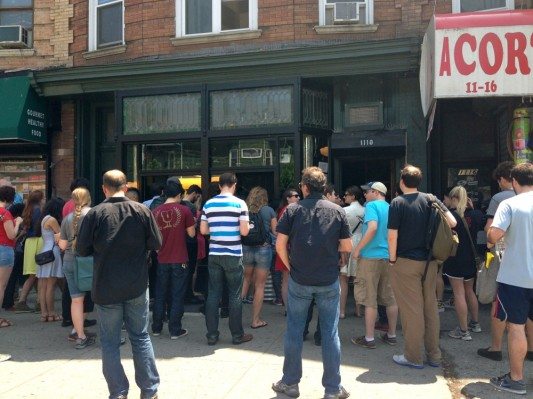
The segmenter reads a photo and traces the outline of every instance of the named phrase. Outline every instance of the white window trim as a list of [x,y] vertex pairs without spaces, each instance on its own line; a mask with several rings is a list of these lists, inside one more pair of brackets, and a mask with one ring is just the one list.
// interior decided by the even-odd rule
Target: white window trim
[[[367,25],[374,25],[374,0],[365,0],[367,4],[365,8]],[[326,17],[325,8],[327,3],[326,0],[319,0],[319,26],[326,26]],[[361,1],[363,0],[358,0]]]
[[257,31],[258,27],[258,0],[248,0],[249,6],[249,28],[230,30],[221,31],[221,0],[212,0],[212,31],[203,33],[193,34],[186,34],[185,8],[186,4],[185,0],[175,0],[176,10],[176,38],[185,37],[196,37],[228,33],[233,32],[238,32]]
[[[487,11],[504,10],[513,10],[515,7],[514,0],[506,0],[506,6],[504,7],[499,8],[482,10],[478,11],[479,12]],[[452,0],[452,12],[455,13],[461,13],[461,7],[460,9],[461,4],[461,0]]]
[[[89,30],[88,35],[88,51],[94,51],[99,50],[97,46],[97,4],[98,0],[89,0],[89,21],[88,26]],[[125,24],[124,11],[125,7],[124,0],[116,0],[105,4],[106,6],[112,4],[118,3],[122,3],[122,39],[121,43],[117,43],[116,46],[121,46],[125,44]]]

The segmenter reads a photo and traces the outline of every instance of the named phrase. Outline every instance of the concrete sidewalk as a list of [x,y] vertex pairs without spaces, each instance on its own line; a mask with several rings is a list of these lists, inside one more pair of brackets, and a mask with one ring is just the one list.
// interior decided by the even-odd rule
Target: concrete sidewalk
[[[251,305],[244,305],[245,330],[255,335],[253,341],[239,346],[232,345],[226,319],[221,320],[221,339],[216,346],[206,346],[204,316],[199,313],[186,313],[182,325],[190,331],[188,336],[171,341],[166,330],[160,337],[152,337],[161,381],[159,398],[282,398],[286,396],[274,393],[269,386],[282,376],[284,322],[283,308],[264,303],[263,319],[270,323],[267,327],[255,330],[249,328]],[[448,338],[446,332],[454,327],[456,322],[454,312],[448,309],[441,317],[443,334],[441,344],[446,356],[445,368],[426,367],[422,370],[412,370],[392,363],[392,354],[401,353],[403,341],[399,331],[399,346],[392,347],[379,341],[377,349],[371,350],[352,345],[349,337],[363,334],[363,321],[352,316],[340,321],[340,332],[342,347],[342,383],[354,398],[419,398],[444,399],[466,397],[477,397],[485,399],[509,397],[514,395],[498,392],[488,384],[488,377],[505,373],[509,367],[507,361],[491,362],[476,355],[477,348],[489,345],[489,333],[474,334],[474,341],[468,342]],[[98,343],[84,350],[78,350],[66,339],[71,328],[62,328],[60,323],[41,323],[37,314],[15,314],[3,311],[2,317],[8,317],[15,325],[0,329],[0,353],[11,353],[12,360],[0,363],[0,398],[106,398],[109,392],[101,372],[100,348]],[[304,344],[304,375],[300,384],[301,398],[317,399],[323,397],[321,351],[310,338]],[[130,382],[130,397],[138,398],[139,390],[135,383],[129,341],[122,349],[123,363]],[[533,397],[531,378],[532,362],[526,362],[526,375],[530,376],[528,388],[529,397]],[[483,307],[482,327],[488,329],[488,309]],[[311,336],[315,327],[316,319],[312,321]]]

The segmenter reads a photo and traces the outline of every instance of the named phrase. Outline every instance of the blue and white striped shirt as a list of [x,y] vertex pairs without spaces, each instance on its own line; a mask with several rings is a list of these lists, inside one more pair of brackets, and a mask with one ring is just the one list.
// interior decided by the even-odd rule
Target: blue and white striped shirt
[[207,222],[209,226],[210,236],[209,255],[217,255],[242,256],[242,249],[240,231],[240,221],[249,221],[248,208],[244,201],[232,195],[228,195],[220,194],[207,201],[204,206],[202,211],[201,220]]

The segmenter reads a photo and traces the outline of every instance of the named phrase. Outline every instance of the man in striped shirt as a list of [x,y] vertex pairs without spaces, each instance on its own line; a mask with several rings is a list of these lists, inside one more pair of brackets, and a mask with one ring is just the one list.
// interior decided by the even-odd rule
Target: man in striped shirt
[[227,282],[229,294],[229,326],[232,336],[232,342],[236,345],[252,340],[253,336],[249,334],[245,334],[242,325],[242,304],[240,295],[243,279],[243,270],[241,237],[249,234],[249,224],[248,209],[245,202],[234,196],[237,180],[234,173],[227,172],[222,174],[219,179],[220,194],[207,201],[203,208],[201,217],[200,232],[205,235],[210,235],[208,266],[209,276],[208,295],[205,306],[207,332],[206,336],[208,345],[214,345],[218,342],[219,336],[218,326],[219,320],[218,308],[222,293],[224,278]]

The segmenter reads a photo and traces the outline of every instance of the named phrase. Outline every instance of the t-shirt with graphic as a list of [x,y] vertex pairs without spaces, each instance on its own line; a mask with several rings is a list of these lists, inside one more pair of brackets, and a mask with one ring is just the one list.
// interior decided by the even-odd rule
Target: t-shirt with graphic
[[377,229],[376,233],[370,242],[367,243],[360,253],[361,258],[374,259],[389,259],[388,242],[387,237],[388,231],[387,227],[389,210],[389,204],[384,200],[376,200],[365,203],[365,213],[362,234],[365,235],[368,228],[368,224],[371,220],[377,222]]
[[14,248],[15,244],[15,240],[9,239],[5,230],[4,222],[9,221],[13,222],[13,227],[15,227],[15,222],[13,217],[10,212],[6,209],[0,206],[0,245],[6,246]]
[[242,257],[242,248],[240,232],[240,221],[249,221],[248,208],[244,201],[230,194],[219,194],[206,202],[202,211],[201,220],[208,223],[210,232],[209,255],[225,255]]
[[504,238],[506,247],[497,278],[498,282],[522,288],[533,289],[533,191],[529,191],[515,196],[500,203],[497,210],[491,227],[497,228],[506,232]]
[[194,219],[192,214],[188,207],[179,203],[167,203],[159,206],[153,210],[154,217],[163,239],[161,248],[158,252],[158,259],[159,263],[167,264],[176,263],[184,263],[188,262],[188,254],[186,244],[186,229],[195,225]]

